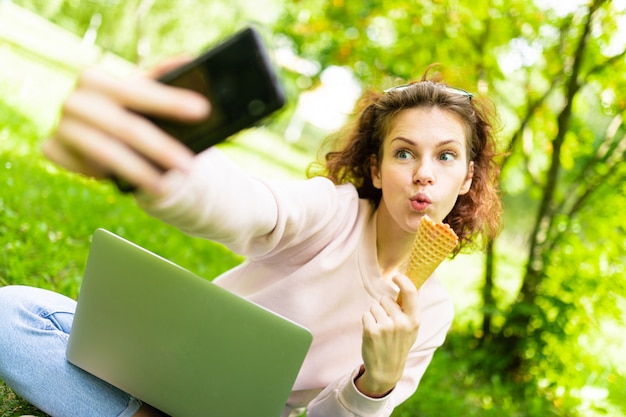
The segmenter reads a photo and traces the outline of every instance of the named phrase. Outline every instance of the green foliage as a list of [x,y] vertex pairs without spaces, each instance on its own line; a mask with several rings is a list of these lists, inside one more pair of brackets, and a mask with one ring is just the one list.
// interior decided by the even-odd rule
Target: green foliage
[[127,59],[132,62],[147,65],[151,64],[160,57],[183,54],[194,54],[244,25],[253,22],[257,24],[265,25],[274,19],[279,12],[279,2],[272,0],[236,0],[232,2],[192,0],[170,1],[144,0],[97,0],[81,1],[15,0],[15,3],[43,16],[80,37],[94,40],[98,45]]
[[[518,168],[507,166],[510,171],[528,166],[527,183],[531,190],[530,197],[537,196],[542,202],[536,217],[522,290],[503,327],[496,331],[496,339],[513,349],[507,366],[517,368],[536,383],[550,384],[555,391],[561,385],[573,390],[582,389],[589,383],[571,363],[577,363],[588,372],[597,372],[600,365],[593,355],[571,349],[571,342],[581,335],[594,332],[594,323],[622,319],[618,306],[625,294],[623,284],[608,289],[598,281],[619,282],[624,276],[622,268],[600,269],[599,264],[621,265],[624,260],[624,239],[614,233],[623,229],[623,222],[615,216],[600,216],[601,207],[624,207],[623,196],[606,187],[607,183],[624,180],[615,158],[620,158],[626,143],[622,128],[612,132],[612,126],[622,124],[619,112],[606,112],[607,106],[600,106],[601,89],[596,82],[588,84],[578,81],[594,77],[599,67],[611,65],[612,58],[600,57],[590,66],[588,56],[597,53],[595,39],[584,32],[587,21],[594,22],[595,13],[581,18],[577,26],[572,19],[563,19],[561,44],[556,48],[564,57],[554,56],[561,66],[575,72],[561,75],[556,85],[563,89],[550,92],[553,98],[537,107],[538,118],[531,117],[534,142],[547,151],[545,159],[538,158],[537,147],[521,146],[522,158],[508,160],[522,165]],[[539,132],[539,128],[546,126],[548,131]],[[566,103],[573,103],[570,110]]]
[[[304,57],[321,63],[323,68],[329,65],[347,65],[368,85],[390,84],[395,79],[419,78],[427,66],[435,62],[441,62],[449,73],[452,82],[475,90],[482,70],[489,70],[492,77],[499,77],[500,72],[492,55],[482,52],[500,48],[520,33],[522,20],[512,23],[506,17],[511,11],[520,7],[521,2],[508,2],[504,5],[490,5],[498,2],[409,2],[401,0],[384,1],[351,2],[339,0],[310,0],[285,3],[285,11],[276,26],[278,30],[292,39],[297,52]],[[525,8],[533,8],[526,3]]]
[[511,385],[503,375],[483,373],[474,369],[468,358],[485,352],[469,349],[467,339],[464,335],[453,332],[449,336],[445,347],[436,353],[416,394],[394,411],[393,417],[433,417],[446,416],[489,417],[564,416],[567,412],[553,402],[531,391],[526,391],[523,384]]

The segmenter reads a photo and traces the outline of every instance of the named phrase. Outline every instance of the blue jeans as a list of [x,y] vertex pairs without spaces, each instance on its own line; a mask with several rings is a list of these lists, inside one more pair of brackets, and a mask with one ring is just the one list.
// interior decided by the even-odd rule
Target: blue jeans
[[20,286],[0,287],[0,379],[10,386],[14,391],[35,406],[54,417],[86,417],[133,416],[138,410],[142,403],[127,394],[69,363],[65,356],[66,347],[73,320],[76,302],[68,297],[42,289]]

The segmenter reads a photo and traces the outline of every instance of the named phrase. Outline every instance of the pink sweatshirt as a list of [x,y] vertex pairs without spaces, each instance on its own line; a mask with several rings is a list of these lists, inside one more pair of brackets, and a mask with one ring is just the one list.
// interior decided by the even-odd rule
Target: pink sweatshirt
[[453,317],[452,305],[446,290],[433,276],[420,289],[421,321],[417,339],[410,353],[402,380],[389,395],[381,399],[372,399],[361,394],[352,382],[361,365],[362,315],[383,295],[397,296],[397,290],[382,277],[377,263],[375,213],[369,201],[359,199],[353,185],[336,186],[326,178],[295,181],[265,181],[251,176],[234,165],[216,149],[210,149],[197,157],[187,176],[173,172],[169,173],[170,192],[158,200],[139,195],[139,202],[147,212],[191,235],[218,241],[247,258],[244,263],[215,279],[219,285],[307,327],[314,335],[313,344],[297,378],[283,416],[298,415],[298,409],[306,407],[308,417],[341,417],[346,416],[385,417],[390,415],[395,407],[414,393],[436,349],[443,343]]

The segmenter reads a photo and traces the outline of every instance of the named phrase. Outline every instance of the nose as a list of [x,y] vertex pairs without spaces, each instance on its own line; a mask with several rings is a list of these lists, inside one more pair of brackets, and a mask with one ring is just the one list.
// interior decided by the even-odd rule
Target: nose
[[424,185],[433,185],[435,182],[435,178],[432,165],[427,161],[419,161],[416,168],[413,178],[413,182],[417,184]]

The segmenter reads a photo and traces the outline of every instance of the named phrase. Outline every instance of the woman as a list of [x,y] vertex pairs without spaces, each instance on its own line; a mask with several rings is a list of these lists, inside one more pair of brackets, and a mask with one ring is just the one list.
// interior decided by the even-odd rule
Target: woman
[[[497,231],[500,208],[495,187],[498,171],[494,162],[495,146],[490,116],[469,93],[427,79],[364,97],[358,117],[338,139],[324,161],[321,174],[305,181],[273,182],[251,177],[232,164],[214,148],[196,156],[135,113],[153,114],[183,120],[200,119],[210,112],[210,104],[194,94],[148,80],[115,80],[94,70],[82,74],[76,90],[66,102],[57,133],[43,148],[48,158],[71,170],[98,178],[121,177],[138,187],[137,200],[147,212],[193,235],[218,241],[247,257],[246,262],[214,280],[217,284],[308,327],[315,334],[313,343],[282,416],[296,415],[306,407],[307,416],[389,416],[395,407],[414,393],[435,351],[443,342],[453,317],[451,301],[440,283],[432,277],[418,291],[403,273],[421,216],[449,223],[461,239],[457,251],[469,246],[478,236],[491,236]],[[0,378],[13,387],[19,394],[53,416],[158,416],[155,410],[66,363],[64,354],[75,302],[52,292],[22,287],[0,288]],[[165,175],[153,166],[166,167]],[[401,293],[402,307],[395,301]]]

